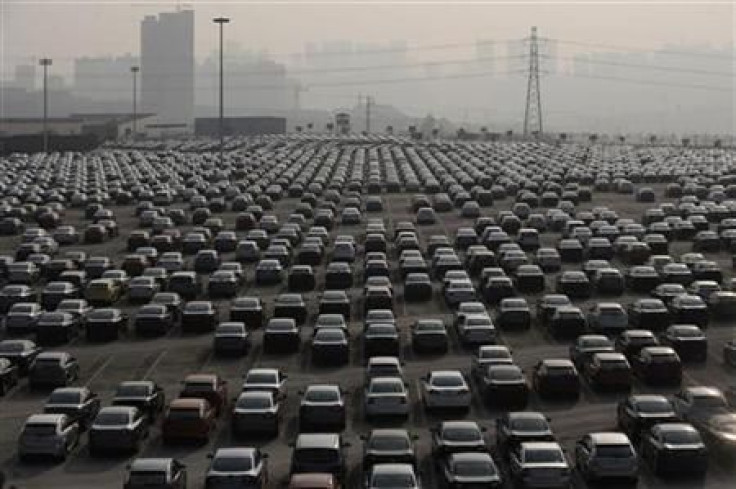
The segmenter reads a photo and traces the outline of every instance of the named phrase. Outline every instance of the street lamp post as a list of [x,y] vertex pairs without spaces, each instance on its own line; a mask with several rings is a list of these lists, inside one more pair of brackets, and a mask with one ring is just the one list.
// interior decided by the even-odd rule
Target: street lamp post
[[48,153],[48,83],[48,67],[52,65],[52,59],[48,58],[43,58],[39,60],[39,64],[43,67],[43,149],[44,153]]
[[137,75],[140,70],[140,66],[131,66],[130,70],[132,74],[133,88],[132,96],[133,106],[132,105],[133,113],[133,118],[132,122],[133,130],[133,139],[136,140],[138,132],[137,129]]
[[214,23],[219,24],[219,115],[220,159],[221,165],[224,165],[224,85],[223,62],[223,38],[224,24],[229,23],[230,19],[225,17],[218,17],[212,20]]

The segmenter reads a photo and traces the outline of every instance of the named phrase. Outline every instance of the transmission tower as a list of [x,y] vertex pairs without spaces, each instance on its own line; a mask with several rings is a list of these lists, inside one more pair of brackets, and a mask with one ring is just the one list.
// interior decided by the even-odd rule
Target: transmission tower
[[524,136],[541,136],[543,130],[542,119],[542,114],[541,97],[539,75],[539,50],[537,34],[537,28],[532,26],[529,41],[529,66],[528,81],[525,112],[524,119]]

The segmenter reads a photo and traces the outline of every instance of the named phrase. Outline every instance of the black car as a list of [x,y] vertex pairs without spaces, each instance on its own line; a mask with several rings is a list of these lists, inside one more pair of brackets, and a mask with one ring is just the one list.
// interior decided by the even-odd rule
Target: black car
[[186,303],[182,312],[181,326],[182,332],[195,332],[199,333],[203,332],[214,331],[219,321],[219,316],[217,307],[211,301],[191,301]]
[[708,467],[708,451],[699,432],[691,425],[687,423],[660,423],[651,428],[642,438],[640,453],[642,459],[648,463],[652,471],[658,475],[669,473],[691,474],[704,477]]
[[526,378],[521,368],[516,365],[510,364],[487,365],[481,379],[481,383],[484,397],[488,403],[497,406],[513,406],[522,407],[527,405],[529,394],[529,389]]
[[586,330],[588,323],[586,316],[579,307],[573,306],[558,306],[555,310],[548,322],[547,327],[551,335],[557,338],[574,338],[578,337]]
[[642,328],[650,330],[661,330],[670,325],[670,314],[668,308],[660,299],[652,298],[645,298],[637,300],[628,307],[628,311],[629,325],[633,328]]
[[682,295],[674,297],[670,303],[670,310],[673,324],[692,324],[704,328],[708,326],[709,320],[709,313],[707,304],[700,296],[692,295]]
[[250,348],[250,336],[244,322],[223,322],[218,325],[214,333],[214,338],[213,351],[218,355],[225,355],[229,354],[242,355],[247,353]]
[[418,353],[427,352],[438,352],[443,353],[447,352],[449,343],[448,332],[442,320],[428,319],[421,319],[413,323],[411,329],[411,340],[413,350]]
[[451,453],[466,452],[488,452],[488,447],[484,438],[485,428],[480,426],[474,421],[444,421],[437,426],[431,429],[432,437],[432,453],[435,463],[439,463],[442,457]]
[[314,290],[316,285],[316,278],[311,265],[294,265],[289,272],[288,277],[288,290],[292,292],[306,292]]
[[556,292],[560,294],[564,294],[571,298],[585,299],[591,296],[592,290],[592,284],[584,272],[580,271],[565,271],[557,278]]
[[375,464],[384,463],[408,463],[415,466],[417,465],[417,459],[416,450],[414,442],[418,437],[410,435],[405,429],[373,429],[368,436],[360,436],[364,440],[363,457],[363,466],[365,470]]
[[647,329],[632,329],[624,331],[618,335],[615,341],[615,349],[625,355],[630,362],[636,356],[642,348],[654,346],[658,346],[659,342],[653,332]]
[[75,357],[65,352],[41,352],[36,357],[28,372],[28,379],[30,388],[47,387],[55,388],[58,387],[66,387],[79,378],[80,367]]
[[417,272],[407,274],[404,281],[404,300],[413,302],[426,301],[431,299],[433,294],[433,289],[430,277],[427,273],[415,273]]
[[292,353],[298,351],[301,341],[300,332],[294,318],[273,318],[269,320],[264,330],[263,337],[263,350],[267,353]]
[[117,385],[112,401],[112,405],[119,406],[131,406],[136,407],[146,414],[152,422],[163,410],[165,405],[165,394],[162,388],[153,381],[142,380],[140,381],[124,381]]
[[534,388],[540,397],[570,397],[577,398],[580,394],[580,390],[581,386],[578,372],[571,360],[565,359],[545,359],[540,361],[534,366],[533,379],[533,384]]
[[499,310],[496,316],[496,324],[502,328],[517,328],[526,329],[530,327],[532,320],[531,311],[526,299],[519,297],[507,298],[502,300],[499,306]]
[[662,345],[672,347],[683,361],[692,361],[703,362],[707,360],[708,344],[707,336],[698,326],[690,324],[677,324],[669,327],[660,335],[659,340]]
[[66,414],[72,419],[79,423],[80,429],[86,429],[97,414],[101,406],[101,402],[98,395],[87,387],[60,387],[53,390],[43,408],[43,413],[58,414]]
[[339,290],[325,290],[320,300],[318,314],[342,314],[346,320],[350,320],[351,314],[351,304],[350,299],[345,291]]
[[543,414],[539,412],[527,411],[517,411],[515,412],[507,412],[501,415],[496,421],[496,449],[501,453],[506,455],[517,447],[523,442],[536,441],[553,441],[555,438],[551,428],[547,417]]
[[233,298],[230,307],[230,312],[229,317],[231,321],[243,322],[248,329],[257,329],[263,327],[264,317],[263,307],[259,297],[246,297]]
[[302,325],[306,320],[308,312],[306,304],[301,294],[295,293],[287,293],[283,294],[279,294],[274,301],[274,309],[273,318],[293,318],[297,325]]
[[89,432],[89,454],[95,456],[103,453],[116,452],[137,452],[143,441],[149,434],[149,420],[144,412],[133,406],[109,406],[101,409],[92,422]]
[[625,400],[620,402],[617,407],[617,427],[626,434],[633,440],[638,440],[641,435],[657,424],[679,421],[671,402],[664,395],[650,394],[636,394],[630,396]]
[[137,335],[145,336],[166,334],[174,325],[172,314],[165,305],[152,303],[142,306],[138,311],[134,320],[134,328]]
[[341,328],[327,327],[323,327],[314,332],[311,342],[312,360],[317,364],[323,365],[327,364],[332,365],[343,365],[348,363],[350,354],[348,337],[346,331]]
[[79,333],[81,329],[81,322],[79,317],[70,313],[62,312],[44,312],[39,318],[36,324],[36,342],[39,344],[56,344],[65,343],[76,337]]
[[309,386],[302,394],[302,398],[299,407],[299,428],[301,432],[309,431],[334,432],[341,432],[345,427],[346,423],[347,411],[344,394],[338,385],[319,384]]
[[19,376],[19,370],[17,366],[12,363],[8,358],[0,358],[0,395],[4,395],[15,386],[18,384]]
[[0,340],[0,357],[9,360],[13,365],[17,366],[19,375],[26,375],[29,369],[42,349],[30,340],[18,339]]
[[116,308],[100,308],[92,311],[88,314],[84,324],[86,331],[86,337],[88,341],[105,341],[116,340],[120,334],[127,331],[129,318],[128,315],[121,310]]
[[682,379],[683,373],[682,363],[675,350],[667,346],[651,346],[642,348],[631,360],[631,363],[634,374],[646,383],[650,385],[679,385]]
[[183,302],[180,295],[174,292],[157,292],[151,300],[150,304],[160,304],[165,306],[170,313],[174,322],[178,321],[181,317],[181,313],[183,305]]
[[343,441],[341,434],[334,433],[303,433],[298,436],[296,441],[293,445],[290,469],[290,473],[330,473],[342,481],[345,479],[347,455],[344,449],[349,445]]
[[580,372],[583,366],[595,353],[604,352],[611,352],[615,351],[614,343],[608,338],[602,335],[583,335],[578,337],[574,345],[569,346],[569,357]]
[[367,326],[364,332],[363,339],[364,358],[369,358],[373,356],[400,356],[401,352],[401,345],[399,332],[397,328],[394,324],[384,323],[375,323]]

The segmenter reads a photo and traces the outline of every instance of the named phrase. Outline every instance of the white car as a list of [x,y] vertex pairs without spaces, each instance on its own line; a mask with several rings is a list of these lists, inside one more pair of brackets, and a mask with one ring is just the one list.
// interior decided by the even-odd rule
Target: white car
[[369,418],[380,416],[407,416],[410,410],[409,395],[403,380],[399,377],[373,377],[369,382],[365,389],[364,396],[365,416]]
[[387,356],[375,356],[369,358],[368,363],[365,369],[365,379],[367,384],[373,377],[398,377],[403,379],[402,361],[397,357]]
[[470,280],[451,280],[445,289],[444,295],[446,303],[450,307],[455,307],[464,302],[473,301],[477,299],[475,288]]
[[516,482],[517,486],[527,488],[569,488],[571,480],[571,471],[562,449],[557,442],[522,442],[517,450],[510,452],[510,466],[512,479]]
[[242,391],[271,391],[277,399],[283,399],[286,395],[286,382],[287,376],[277,369],[271,368],[253,368],[246,373],[244,382],[242,386]]
[[477,315],[470,315],[462,316],[457,325],[457,331],[459,339],[463,345],[472,345],[495,344],[497,337],[497,331],[489,315],[487,314],[479,314]]
[[443,370],[439,371],[433,371],[426,375],[422,380],[421,389],[424,402],[427,409],[459,408],[469,410],[471,402],[471,393],[470,386],[461,372],[456,370]]

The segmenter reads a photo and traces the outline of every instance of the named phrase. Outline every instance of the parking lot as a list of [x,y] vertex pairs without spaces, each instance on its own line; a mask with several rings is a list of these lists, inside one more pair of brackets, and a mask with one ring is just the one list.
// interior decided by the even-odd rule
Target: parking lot
[[[503,410],[487,405],[475,380],[471,386],[472,404],[468,413],[427,413],[421,401],[420,378],[431,370],[457,369],[469,374],[472,350],[462,347],[452,326],[453,313],[442,298],[441,281],[433,279],[433,299],[425,302],[406,302],[396,252],[392,241],[395,224],[404,221],[417,223],[411,197],[422,190],[381,193],[383,212],[362,212],[362,224],[341,225],[339,210],[327,246],[326,258],[315,268],[317,287],[302,295],[309,308],[309,318],[301,329],[301,345],[297,353],[281,355],[263,352],[262,329],[251,330],[251,350],[242,357],[222,357],[214,354],[212,334],[183,334],[178,327],[157,338],[138,338],[132,331],[109,343],[90,343],[82,336],[52,349],[70,352],[80,361],[81,373],[75,384],[89,387],[100,395],[103,407],[108,404],[118,383],[127,380],[154,380],[164,388],[167,401],[177,397],[185,375],[201,372],[215,373],[227,380],[231,398],[238,395],[244,374],[252,367],[277,367],[288,375],[285,413],[277,438],[232,438],[228,413],[221,417],[207,445],[172,446],[163,444],[157,424],[136,457],[176,457],[187,466],[190,487],[202,487],[209,462],[207,454],[226,446],[260,446],[269,456],[270,488],[288,484],[291,446],[298,433],[299,391],[314,383],[336,383],[347,391],[348,416],[344,436],[349,445],[348,477],[344,488],[358,488],[363,482],[361,436],[380,426],[401,426],[416,435],[423,488],[439,487],[439,478],[431,458],[429,428],[446,419],[469,418],[488,428],[486,439],[503,473],[508,470],[500,454],[493,449],[495,420]],[[361,340],[363,328],[363,279],[365,224],[371,218],[381,219],[387,229],[389,265],[394,292],[394,311],[400,332],[405,375],[411,398],[409,418],[404,421],[366,420],[363,407],[364,365]],[[18,437],[27,416],[41,411],[49,392],[31,390],[23,378],[18,386],[0,399],[0,463],[10,482],[19,488],[89,488],[120,487],[132,456],[90,457],[85,437],[65,463],[20,463],[17,456]],[[353,287],[347,291],[352,301],[350,329],[350,361],[343,367],[314,366],[308,342],[324,286],[324,270],[337,235],[354,235],[359,250],[353,267]],[[557,438],[566,450],[572,466],[575,441],[586,433],[616,430],[616,405],[629,394],[598,392],[583,381],[581,395],[577,401],[545,401],[532,391],[526,409],[547,414]],[[708,385],[725,390],[736,384],[735,370],[724,363],[722,350],[725,343],[736,338],[736,327],[732,321],[711,320],[707,329],[708,357],[704,363],[684,363],[683,386]],[[510,346],[514,359],[530,380],[534,364],[544,358],[567,358],[571,340],[555,340],[535,319],[528,330],[498,329],[499,343]],[[634,184],[654,188],[656,202],[637,202],[633,194],[593,190],[591,201],[574,206],[577,213],[604,206],[638,222],[647,209],[678,199],[665,196],[666,184],[676,180],[666,175],[656,182]],[[639,488],[732,488],[736,479],[736,464],[712,457],[705,479],[662,478],[651,473],[646,463],[641,464]],[[129,252],[125,243],[131,230],[139,229],[134,204],[122,205],[112,202],[104,207],[113,211],[120,235],[99,244],[80,244],[62,247],[59,251],[82,250],[89,256],[108,256],[118,265]],[[441,318],[448,326],[451,344],[446,354],[418,354],[412,348],[409,331],[416,319]],[[446,235],[452,243],[459,227],[473,227],[475,218],[462,218],[458,209],[438,214],[436,224],[415,226],[421,250],[425,250],[431,235]],[[237,295],[260,296],[269,319],[275,296],[287,291],[286,281],[274,286],[255,285],[255,263],[245,263],[246,278]],[[267,214],[277,215],[279,223],[285,223],[301,199],[284,195]],[[82,230],[89,224],[84,207],[67,207],[62,222]],[[730,251],[704,252],[708,260],[715,260],[724,272],[724,285],[733,276]],[[495,199],[492,206],[481,208],[481,216],[495,216],[515,205],[514,195]],[[522,294],[532,308],[543,295],[553,293],[558,272],[546,273],[544,293]],[[652,387],[635,379],[632,393],[675,394],[681,387]],[[0,255],[13,255],[22,238],[18,236],[0,236]],[[692,250],[692,240],[672,240],[668,248],[674,258]],[[211,215],[223,218],[226,230],[234,230],[238,213],[229,209]],[[604,299],[626,305],[649,294],[632,293],[628,288],[623,295]],[[560,238],[559,232],[540,232],[541,246],[555,248]],[[140,305],[123,298],[115,304],[133,318]],[[228,319],[230,299],[216,299],[221,322]],[[602,299],[595,293],[590,299],[573,301],[584,311]],[[278,151],[299,160],[297,144]],[[178,198],[170,207],[181,208],[191,215],[189,203]],[[562,271],[580,269],[582,263],[563,263]],[[623,271],[628,267],[617,256],[610,263]],[[223,262],[234,260],[234,251],[220,254]],[[585,482],[575,472],[574,487],[585,487]],[[733,170],[733,153],[729,165],[724,165],[724,174]],[[192,270],[193,255],[186,255],[187,269]],[[183,233],[195,227],[190,223],[179,227]],[[660,161],[669,161],[673,154],[665,154]],[[448,146],[444,153],[452,155],[454,150]],[[270,165],[263,157],[260,167]],[[494,306],[488,305],[489,312],[494,316]],[[34,285],[40,292],[44,282]],[[545,207],[531,211],[545,213]],[[605,150],[598,157],[606,159]]]

